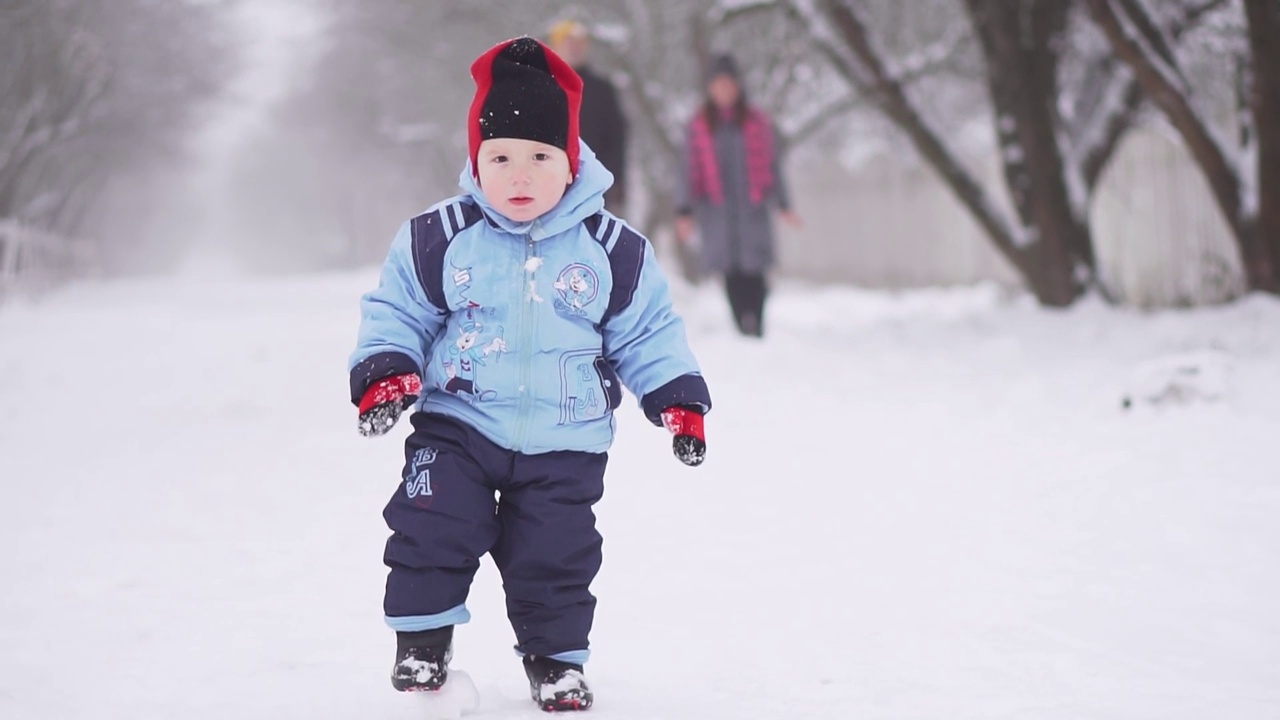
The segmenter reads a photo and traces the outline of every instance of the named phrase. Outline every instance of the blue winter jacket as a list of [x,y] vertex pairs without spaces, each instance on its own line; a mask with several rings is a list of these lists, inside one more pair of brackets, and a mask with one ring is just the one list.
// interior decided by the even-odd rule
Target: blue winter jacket
[[660,425],[661,410],[678,405],[710,409],[710,395],[687,341],[684,324],[673,311],[667,283],[648,240],[603,208],[603,194],[612,184],[612,175],[583,143],[579,174],[555,207],[532,222],[517,223],[496,212],[486,201],[467,164],[459,178],[464,194],[445,201],[403,224],[393,242],[377,289],[364,296],[357,346],[349,361],[352,401],[358,403],[367,388],[381,378],[419,372],[425,385],[417,409],[461,419],[504,448],[526,453],[566,450],[605,452],[615,434],[612,414],[622,401],[622,385],[633,392],[650,421]]

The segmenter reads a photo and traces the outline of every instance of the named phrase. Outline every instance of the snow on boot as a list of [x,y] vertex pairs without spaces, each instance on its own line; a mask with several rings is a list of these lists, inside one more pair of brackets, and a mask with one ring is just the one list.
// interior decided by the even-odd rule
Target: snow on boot
[[543,656],[524,655],[523,662],[530,684],[532,698],[544,711],[553,712],[585,710],[592,706],[593,696],[586,682],[582,666],[564,662]]
[[448,665],[452,656],[452,645],[453,625],[441,628],[417,632],[397,632],[397,658],[392,674],[392,686],[399,691],[437,691],[443,686],[448,676]]

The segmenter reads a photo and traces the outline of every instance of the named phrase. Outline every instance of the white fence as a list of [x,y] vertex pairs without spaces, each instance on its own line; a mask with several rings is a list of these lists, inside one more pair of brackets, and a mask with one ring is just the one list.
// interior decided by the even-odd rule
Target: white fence
[[1243,268],[1233,235],[1212,197],[1207,182],[1182,145],[1154,131],[1132,135],[1107,170],[1093,204],[1091,220],[1095,246],[1104,280],[1126,302],[1145,307],[1222,302],[1245,291]]
[[[792,161],[788,175],[797,207],[807,222],[802,230],[781,228],[780,271],[789,276],[889,288],[966,284],[986,280],[1017,285],[1018,277],[931,168],[892,157],[880,157],[851,172],[833,164]],[[1101,273],[1110,290],[1122,300],[1142,307],[1222,301],[1241,292],[1241,268],[1234,243],[1199,171],[1180,145],[1157,133],[1142,130],[1128,137],[1102,179],[1091,210],[1091,225]],[[1005,187],[995,154],[972,165],[985,188]],[[1002,193],[994,199],[1008,210],[1008,200]]]
[[0,219],[0,300],[18,290],[40,291],[86,273],[96,266],[91,249],[82,242],[74,242],[66,238],[40,231],[15,221]]

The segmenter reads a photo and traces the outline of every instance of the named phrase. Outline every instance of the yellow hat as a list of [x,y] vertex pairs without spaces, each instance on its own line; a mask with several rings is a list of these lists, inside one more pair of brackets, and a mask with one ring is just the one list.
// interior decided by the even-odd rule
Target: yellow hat
[[549,31],[548,40],[548,44],[555,46],[559,45],[567,39],[571,37],[586,37],[588,34],[587,28],[581,23],[573,20],[562,20],[553,25]]

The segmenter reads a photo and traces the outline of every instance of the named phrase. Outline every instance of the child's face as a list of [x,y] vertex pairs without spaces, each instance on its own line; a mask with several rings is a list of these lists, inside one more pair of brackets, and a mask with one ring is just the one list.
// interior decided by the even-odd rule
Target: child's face
[[509,219],[519,222],[531,221],[551,210],[563,196],[571,179],[567,154],[554,146],[530,140],[506,138],[483,140],[478,149],[478,179],[485,198],[492,206]]

